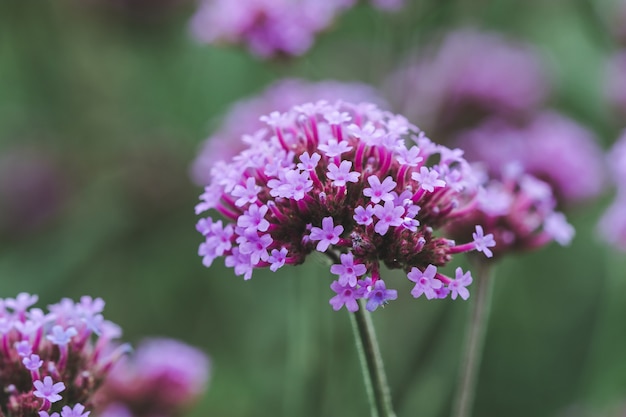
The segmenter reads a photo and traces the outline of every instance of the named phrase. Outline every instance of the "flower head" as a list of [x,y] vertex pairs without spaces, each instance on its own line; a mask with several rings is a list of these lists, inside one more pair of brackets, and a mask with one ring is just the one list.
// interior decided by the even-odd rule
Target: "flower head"
[[42,417],[87,417],[94,396],[112,366],[127,349],[113,340],[119,335],[119,327],[103,319],[101,313],[104,303],[100,298],[83,297],[79,303],[66,299],[49,306],[48,312],[32,306],[38,300],[37,296],[23,293],[14,298],[0,299],[0,357],[3,386],[12,388],[0,394],[0,415],[38,415]]
[[[482,252],[488,257],[499,257],[509,252],[537,249],[552,241],[565,245],[569,244],[574,235],[574,229],[566,220],[562,213],[555,211],[556,201],[551,188],[547,183],[522,172],[516,170],[499,178],[491,178],[485,176],[485,187],[480,191],[476,206],[468,210],[466,214],[448,226],[448,231],[452,236],[462,239],[471,234],[473,238],[472,246],[477,250]],[[462,249],[465,245],[461,245],[457,248]]]
[[[462,157],[462,153],[433,143],[420,131],[401,116],[382,111],[370,104],[330,103],[320,102],[299,105],[286,112],[263,118],[267,126],[253,134],[256,140],[218,171],[214,170],[208,188],[217,195],[203,196],[198,211],[214,210],[223,216],[226,223],[214,218],[200,219],[197,228],[205,240],[200,246],[200,255],[211,260],[226,255],[226,265],[234,268],[236,274],[249,279],[255,269],[267,267],[276,270],[288,264],[300,264],[313,251],[324,253],[335,262],[330,271],[340,277],[330,286],[336,294],[330,301],[335,310],[345,306],[350,312],[358,308],[357,299],[365,298],[371,310],[397,297],[397,292],[380,282],[380,264],[409,271],[411,276],[446,265],[455,253],[477,250],[487,251],[493,242],[486,236],[463,245],[457,245],[449,239],[437,236],[434,231],[451,222],[475,203],[479,189],[477,178],[469,164]],[[429,298],[444,297],[448,292],[444,288],[452,279],[439,273],[427,283],[418,283],[420,290]],[[256,184],[255,200],[239,204],[235,192],[248,184]],[[256,227],[260,220],[251,221],[254,206],[265,207],[263,228]],[[225,237],[221,231],[230,226],[232,233]]]

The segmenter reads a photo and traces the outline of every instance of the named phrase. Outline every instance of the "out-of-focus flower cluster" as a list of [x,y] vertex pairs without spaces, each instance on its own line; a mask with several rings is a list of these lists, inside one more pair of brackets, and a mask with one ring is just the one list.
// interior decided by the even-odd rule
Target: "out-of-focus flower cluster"
[[370,102],[382,107],[388,106],[373,87],[365,84],[354,82],[343,82],[328,80],[317,82],[312,82],[300,79],[282,79],[269,86],[259,95],[236,102],[228,111],[220,127],[203,143],[202,147],[191,168],[191,177],[198,185],[208,185],[211,180],[211,169],[217,161],[223,160],[227,161],[250,145],[243,140],[246,134],[257,131],[265,125],[259,120],[259,115],[268,114],[273,111],[285,112],[295,105],[302,103],[323,100],[333,102],[340,100],[357,103],[362,102]]
[[236,274],[250,279],[255,268],[269,267],[273,272],[287,264],[301,264],[312,251],[324,252],[333,260],[332,273],[339,277],[331,286],[336,295],[329,301],[336,310],[344,306],[351,311],[358,309],[357,299],[367,299],[367,309],[372,310],[397,296],[397,292],[387,288],[380,274],[381,265],[406,270],[408,279],[415,283],[413,297],[442,298],[447,296],[467,298],[471,275],[457,268],[455,280],[437,271],[438,267],[446,265],[455,253],[479,250],[489,254],[489,248],[495,245],[493,237],[476,230],[473,241],[459,245],[444,237],[436,236],[434,231],[471,211],[479,188],[471,166],[462,158],[462,151],[435,144],[403,117],[379,109],[373,104],[328,103],[323,101],[295,106],[285,113],[275,112],[261,118],[265,126],[245,138],[248,147],[228,162],[217,163],[211,171],[211,180],[196,208],[197,214],[213,208],[226,219],[202,218],[196,228],[205,238],[198,251],[207,267],[218,257],[225,256],[226,265],[234,268]]
[[[237,0],[203,0],[190,23],[191,34],[200,42],[213,43],[244,44],[253,54],[262,58],[269,58],[279,56],[294,56],[301,55],[313,45],[316,35],[330,26],[339,15],[356,4],[356,0]],[[403,0],[373,0],[373,5],[381,9],[396,10],[402,7]]]
[[205,354],[197,349],[176,340],[158,338],[145,340],[131,356],[125,357],[114,366],[104,384],[98,393],[98,406],[102,411],[99,417],[167,417],[181,415],[205,391],[209,376],[209,361]]
[[619,139],[613,146],[607,158],[611,176],[616,187],[616,198],[609,207],[600,220],[599,227],[602,236],[611,244],[622,251],[626,251],[626,131],[624,131]]
[[0,393],[0,415],[11,417],[87,417],[92,410],[92,396],[102,383],[112,366],[128,350],[128,346],[114,341],[121,335],[120,327],[104,319],[101,313],[105,303],[99,298],[84,297],[77,303],[69,299],[64,299],[58,304],[50,305],[48,312],[32,307],[38,300],[37,296],[21,293],[15,298],[0,299],[0,373],[2,385]]

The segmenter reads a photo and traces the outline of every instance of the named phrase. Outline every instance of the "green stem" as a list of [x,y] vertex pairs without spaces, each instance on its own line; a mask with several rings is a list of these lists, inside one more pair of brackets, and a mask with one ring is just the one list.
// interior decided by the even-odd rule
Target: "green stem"
[[480,366],[485,336],[490,313],[493,288],[492,267],[492,262],[479,262],[477,266],[477,280],[472,303],[468,326],[467,326],[460,372],[453,412],[453,417],[470,417],[475,397],[478,372]]
[[369,399],[372,417],[394,417],[396,416],[392,408],[390,392],[386,378],[382,358],[370,314],[365,308],[365,303],[359,299],[359,310],[350,315],[351,321],[364,378],[367,393]]

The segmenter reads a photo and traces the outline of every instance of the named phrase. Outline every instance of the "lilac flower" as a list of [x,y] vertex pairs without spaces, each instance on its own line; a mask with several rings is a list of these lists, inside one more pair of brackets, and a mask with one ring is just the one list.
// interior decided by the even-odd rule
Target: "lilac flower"
[[357,224],[366,226],[372,224],[373,221],[374,209],[372,206],[368,205],[365,207],[359,206],[355,208],[355,213],[353,217]]
[[[486,237],[457,245],[446,236],[439,236],[436,231],[460,218],[478,204],[480,192],[479,176],[463,158],[462,151],[436,145],[403,117],[379,110],[376,106],[365,103],[357,105],[343,101],[332,104],[320,101],[295,106],[285,113],[273,114],[264,118],[266,126],[251,135],[246,147],[228,163],[224,162],[210,173],[208,188],[214,189],[220,198],[208,197],[213,203],[212,209],[227,220],[208,219],[197,226],[204,239],[198,250],[206,266],[218,256],[226,256],[225,264],[247,280],[257,268],[270,268],[273,272],[286,264],[301,264],[313,250],[324,253],[335,262],[330,271],[339,278],[332,286],[335,293],[330,302],[334,309],[346,308],[354,312],[361,298],[372,310],[398,296],[380,276],[381,265],[411,271],[410,276],[446,265],[455,253],[485,250],[493,243]],[[444,288],[452,279],[438,273],[433,280],[418,285],[413,293],[425,292],[428,298],[444,297],[449,291]],[[262,188],[254,191],[255,201],[235,204],[243,190],[235,192],[236,184],[249,183]]]
[[316,250],[320,252],[325,252],[331,244],[332,245],[339,243],[340,236],[344,229],[342,225],[334,226],[332,217],[325,217],[322,221],[322,228],[312,227],[310,237],[311,241],[319,241],[317,245]]
[[367,178],[370,187],[363,189],[363,196],[370,197],[371,203],[378,203],[382,200],[385,201],[389,201],[393,199],[391,192],[396,188],[397,184],[391,177],[387,176],[381,183],[379,178],[375,175],[372,175]]
[[28,357],[23,358],[22,362],[26,368],[27,369],[31,371],[35,371],[39,369],[40,369],[43,364],[43,360],[40,359],[39,355],[33,354]]
[[430,265],[423,271],[421,271],[417,268],[413,267],[408,275],[408,279],[416,283],[416,284],[411,293],[416,299],[423,294],[429,299],[437,298],[436,290],[442,287],[442,283],[439,279],[435,278],[437,269],[434,265]]
[[366,309],[369,311],[374,311],[380,306],[386,304],[389,300],[393,300],[397,299],[397,291],[387,289],[383,280],[379,280],[374,283],[373,287],[369,289],[369,291],[366,296],[367,300]]
[[81,404],[77,404],[72,408],[68,406],[64,406],[61,412],[61,417],[88,417],[90,413],[90,411],[85,411],[85,407]]
[[256,185],[255,180],[252,176],[246,179],[245,186],[240,185],[236,185],[232,192],[232,196],[240,198],[234,203],[239,207],[240,207],[249,203],[255,203],[257,200],[257,194],[261,191],[261,187]]
[[426,167],[422,166],[419,172],[414,172],[412,175],[412,179],[419,182],[422,189],[429,192],[433,192],[435,188],[445,187],[446,184],[444,180],[439,179],[439,173]]
[[342,285],[335,281],[331,285],[331,289],[337,294],[328,301],[336,312],[345,305],[346,309],[351,312],[355,312],[359,309],[357,299],[362,298],[365,288],[360,288],[352,287],[348,285]]
[[356,183],[361,173],[355,172],[351,172],[352,163],[349,161],[342,161],[339,167],[333,163],[329,163],[327,177],[333,181],[333,185],[337,187],[346,186],[346,183],[349,182]]
[[343,286],[355,287],[357,283],[357,278],[365,274],[367,270],[366,266],[362,264],[355,264],[353,255],[349,253],[347,254],[340,254],[341,264],[332,265],[330,271],[334,274],[339,275],[338,283]]
[[38,380],[33,382],[34,388],[35,386],[35,391],[33,391],[33,396],[44,399],[52,403],[56,402],[62,399],[62,396],[58,394],[66,389],[65,384],[61,382],[54,383],[50,376],[46,376],[43,380],[43,382]]
[[272,249],[271,253],[267,261],[271,264],[270,269],[273,273],[284,265],[287,259],[287,255],[288,253],[287,249],[283,247],[279,250],[276,249]]
[[263,206],[259,206],[255,204],[251,204],[246,212],[237,219],[237,226],[244,228],[248,232],[257,232],[255,231],[263,232],[267,231],[269,227],[269,222],[264,218],[268,210],[268,207],[264,205]]
[[70,327],[66,329],[59,325],[55,325],[52,329],[50,334],[45,337],[55,345],[62,345],[64,346],[70,343],[72,337],[76,336],[78,333],[74,327]]
[[467,300],[469,297],[469,292],[466,287],[470,285],[472,281],[471,273],[468,271],[467,273],[463,273],[462,269],[460,267],[455,270],[455,279],[449,283],[447,287],[451,293],[451,297],[454,301],[459,295],[462,299]]
[[400,226],[404,222],[403,215],[406,210],[402,207],[396,207],[392,201],[386,201],[384,207],[378,204],[374,206],[374,215],[379,219],[375,226],[375,232],[381,235],[385,235],[391,226]]
[[[206,389],[209,382],[210,366],[209,358],[203,352],[196,348],[172,339],[155,338],[142,341],[133,354],[117,364],[104,382],[99,395],[100,409],[105,410],[104,414],[112,417],[131,416],[140,417],[181,415]],[[127,410],[133,410],[132,414]]]
[[474,242],[473,242],[477,251],[483,252],[490,259],[493,255],[492,251],[488,248],[496,246],[496,243],[494,239],[493,234],[484,235],[483,226],[477,225],[476,230],[472,235]]
[[54,412],[51,414],[50,414],[46,411],[39,411],[39,417],[60,417],[59,413],[55,412]]

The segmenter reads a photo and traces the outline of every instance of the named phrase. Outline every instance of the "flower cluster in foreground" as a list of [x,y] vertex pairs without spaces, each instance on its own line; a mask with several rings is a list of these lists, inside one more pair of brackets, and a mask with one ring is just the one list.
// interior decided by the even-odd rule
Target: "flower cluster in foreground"
[[99,417],[149,417],[160,416],[164,417],[181,415],[183,411],[199,398],[206,388],[209,375],[209,361],[206,355],[199,350],[176,340],[159,338],[144,340],[130,356],[124,358],[114,366],[98,394],[98,407],[104,410]]
[[113,341],[121,335],[120,327],[104,319],[101,313],[105,303],[99,298],[84,297],[77,303],[69,299],[64,299],[58,304],[50,305],[48,312],[30,307],[38,301],[38,296],[21,293],[15,298],[0,299],[0,380],[2,384],[0,395],[0,415],[11,417],[87,417],[92,410],[92,397],[113,365],[128,349],[128,345],[119,345]]
[[275,112],[261,118],[266,127],[251,134],[247,141],[250,146],[230,161],[216,164],[211,173],[212,178],[195,210],[198,214],[211,209],[222,215],[226,220],[209,217],[198,220],[197,229],[205,238],[198,250],[205,266],[209,267],[216,258],[224,256],[226,265],[234,268],[235,273],[249,280],[255,268],[269,267],[273,272],[287,264],[301,264],[312,251],[324,252],[333,262],[330,272],[338,277],[330,286],[336,294],[330,301],[335,311],[344,306],[352,312],[358,309],[357,299],[365,299],[370,311],[397,297],[397,292],[387,287],[380,274],[381,265],[403,269],[415,284],[412,295],[429,298],[468,297],[467,287],[472,277],[457,267],[455,280],[436,270],[448,263],[455,253],[480,250],[486,253],[494,246],[493,236],[476,233],[473,241],[459,245],[445,237],[436,235],[435,231],[470,211],[478,194],[477,178],[460,151],[435,144],[403,117],[380,110],[373,104],[329,103],[322,101],[295,106],[285,113]]
[[[356,0],[227,0],[201,0],[199,8],[190,23],[192,35],[201,42],[214,43],[245,44],[254,55],[263,58],[270,58],[278,56],[298,56],[306,52],[312,45],[317,34],[330,26],[339,15],[356,4]],[[379,9],[396,10],[402,7],[402,0],[372,0],[373,5]]]

